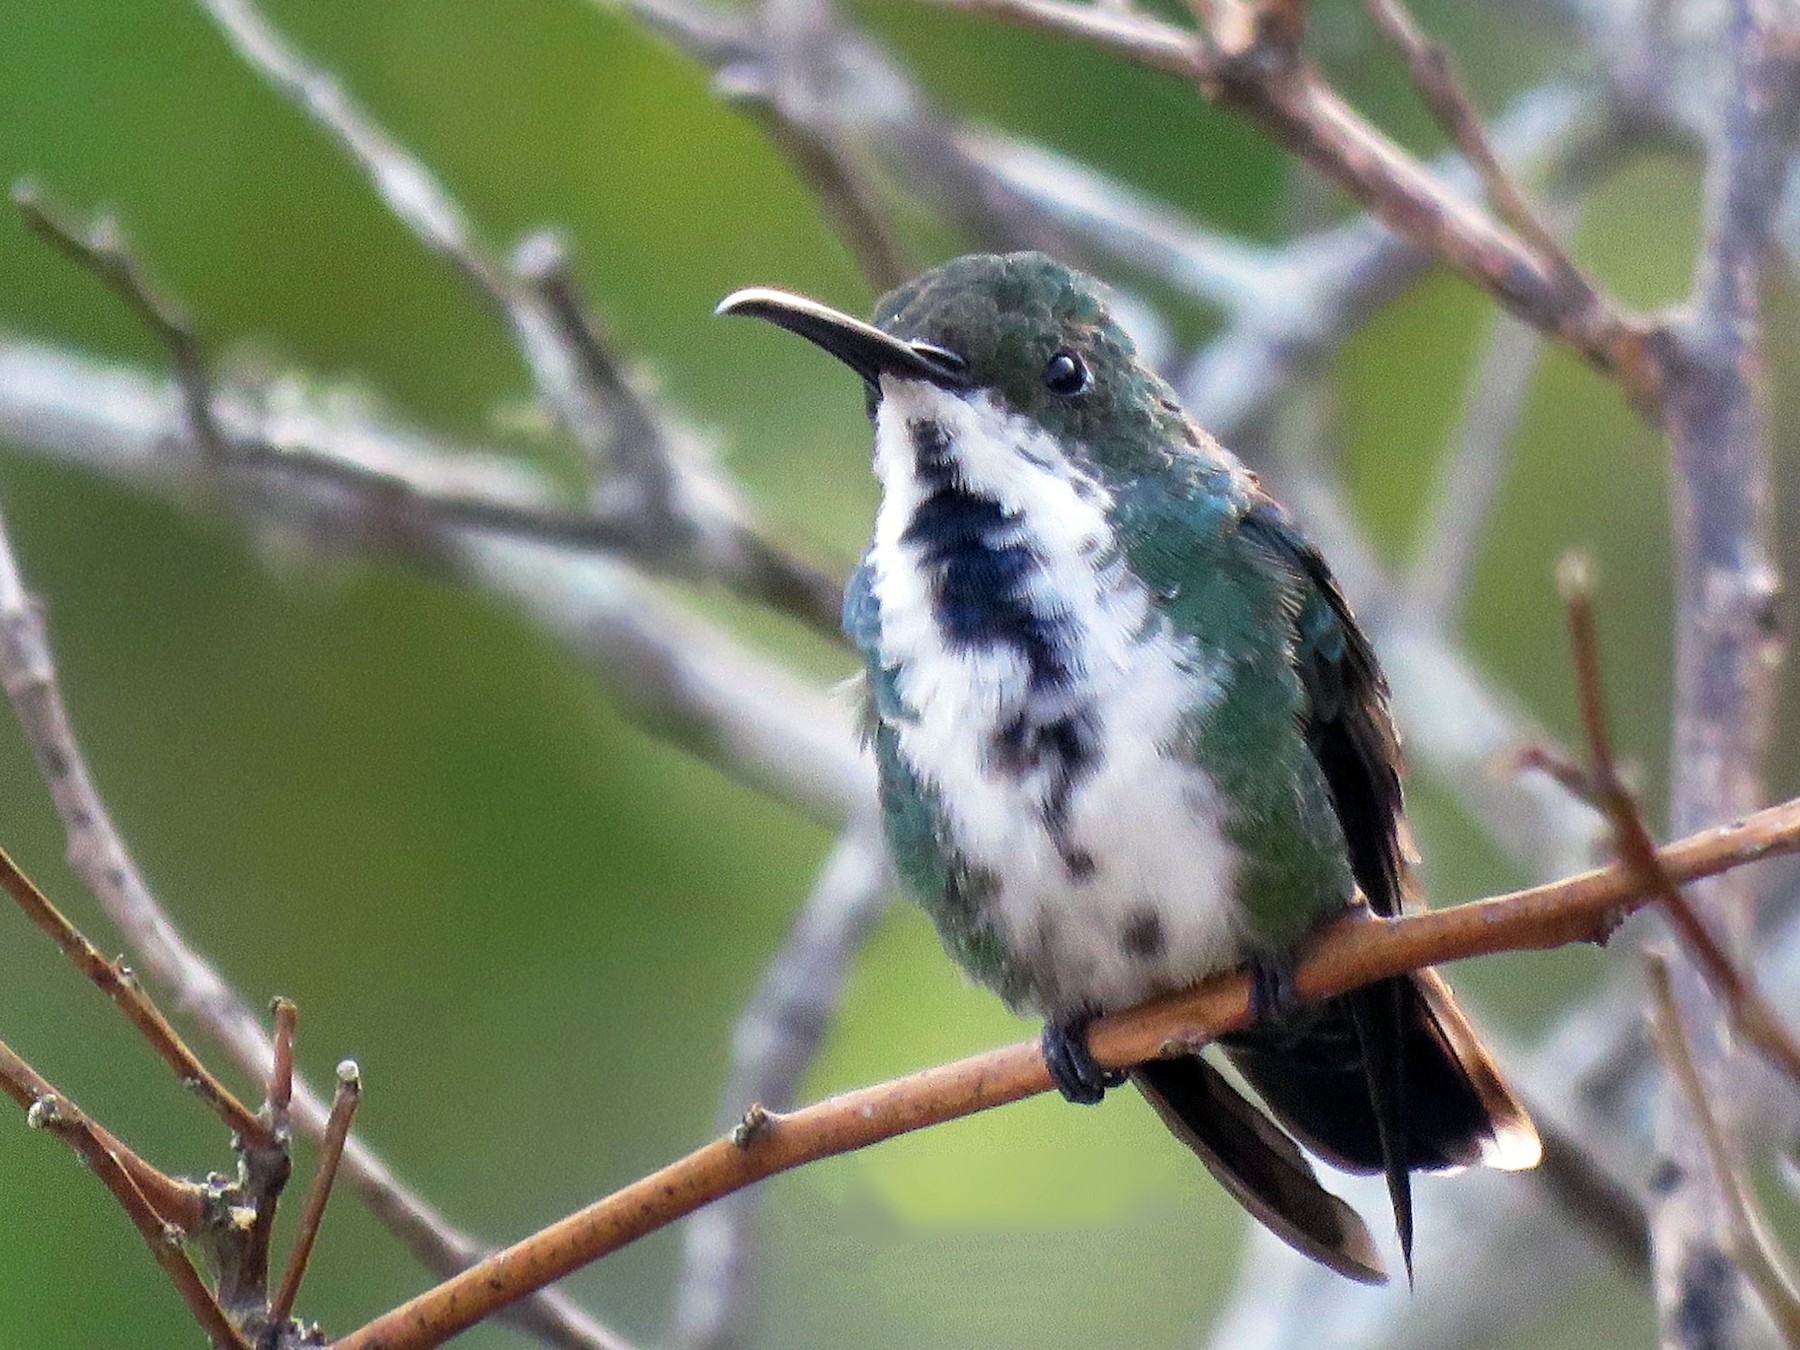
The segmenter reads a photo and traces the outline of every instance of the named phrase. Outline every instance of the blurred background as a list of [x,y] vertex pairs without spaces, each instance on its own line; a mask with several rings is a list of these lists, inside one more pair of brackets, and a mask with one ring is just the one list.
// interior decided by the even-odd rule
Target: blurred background
[[[0,503],[48,621],[77,730],[126,839],[183,929],[257,1005],[282,992],[300,1004],[300,1063],[317,1080],[354,1055],[367,1085],[358,1128],[427,1196],[484,1238],[512,1239],[709,1138],[733,1025],[831,842],[827,833],[628,721],[605,686],[542,632],[484,599],[395,565],[314,558],[257,542],[199,503],[186,509],[0,444]],[[841,568],[857,555],[875,504],[860,391],[806,344],[708,314],[736,286],[778,284],[863,312],[874,297],[802,183],[752,124],[712,98],[702,71],[619,13],[578,0],[270,0],[266,10],[439,172],[495,241],[554,224],[573,242],[577,272],[615,338],[718,450],[773,529]],[[154,276],[185,304],[227,370],[295,369],[451,439],[503,446],[576,485],[580,459],[532,408],[529,382],[495,315],[394,221],[335,147],[237,60],[196,6],[179,0],[0,0],[0,177],[32,176],[74,209],[113,208]],[[1124,1094],[1089,1112],[1044,1098],[783,1176],[768,1187],[752,1342],[769,1347],[1193,1345],[1234,1273],[1246,1221],[1141,1105]],[[1661,810],[1670,682],[1665,454],[1612,387],[1560,350],[1543,352],[1516,434],[1516,460],[1487,526],[1463,626],[1475,662],[1557,736],[1575,731],[1552,564],[1572,544],[1596,554],[1617,737]],[[1274,242],[1322,208],[1280,151],[1179,84],[1049,38],[886,0],[852,8],[947,108],[1081,158],[1219,228]],[[197,1333],[126,1222],[65,1149],[0,1115],[0,1344],[50,1349],[195,1344]],[[1392,563],[1405,562],[1435,464],[1451,440],[1493,309],[1463,282],[1434,274],[1359,332],[1333,366],[1332,436],[1356,514]],[[222,1166],[221,1134],[95,993],[15,914],[0,912],[0,1034],[104,1121],[171,1169]],[[917,911],[894,907],[865,949],[805,1093],[813,1097],[1031,1034],[958,977]],[[1592,195],[1573,252],[1626,299],[1647,306],[1685,294],[1699,208],[1696,162],[1675,150],[1644,155]],[[107,293],[0,213],[0,331],[162,371],[164,355]],[[1541,8],[1418,0],[1417,17],[1457,52],[1484,110],[1586,58]],[[329,1214],[301,1310],[339,1332],[425,1287],[422,1269],[345,1193]],[[1440,140],[1357,4],[1316,4],[1311,49],[1364,111],[1422,152]],[[117,939],[61,862],[61,830],[11,717],[0,717],[0,841],[110,951]],[[1480,963],[1455,973],[1482,1014],[1524,1040],[1612,959],[1584,949]],[[1436,783],[1421,777],[1412,799],[1433,900],[1462,901],[1524,879]],[[671,1230],[573,1278],[571,1292],[642,1345],[663,1336],[680,1243]],[[1643,1290],[1610,1275],[1505,1344],[1602,1350],[1646,1342],[1652,1319]],[[700,592],[694,601],[821,681],[849,673],[846,656],[797,628]],[[1203,339],[1217,317],[1150,286],[1184,345]],[[917,219],[907,238],[927,262],[959,250],[953,234]],[[1800,780],[1794,737],[1784,737],[1774,791]],[[1795,355],[1792,299],[1779,299],[1780,357]],[[470,1347],[523,1345],[517,1332],[485,1327]],[[1792,481],[1797,417],[1787,416],[1780,472]]]

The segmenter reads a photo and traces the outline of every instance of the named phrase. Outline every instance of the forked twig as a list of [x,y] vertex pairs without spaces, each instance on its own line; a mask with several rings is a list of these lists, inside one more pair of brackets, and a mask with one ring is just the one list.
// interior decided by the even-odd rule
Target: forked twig
[[[170,1189],[179,1186],[141,1161],[112,1136],[95,1125],[73,1101],[40,1077],[6,1045],[0,1042],[0,1086],[27,1108],[27,1124],[48,1131],[63,1140],[111,1193],[139,1233],[157,1264],[164,1270],[213,1346],[230,1350],[251,1350],[182,1249],[181,1238],[198,1226],[204,1214],[193,1214],[190,1228],[171,1216],[171,1210],[182,1212],[192,1210],[186,1199],[177,1200]],[[20,1094],[20,1085],[29,1085],[33,1091],[28,1104]],[[145,1191],[142,1180],[151,1180],[153,1190]]]
[[15,184],[11,195],[27,226],[42,239],[103,280],[168,351],[190,431],[196,444],[209,456],[223,458],[230,445],[213,412],[213,389],[202,350],[188,317],[155,290],[132,255],[114,218],[105,215],[83,230],[64,217],[33,183],[25,181]]
[[267,1123],[248,1108],[205,1067],[146,994],[128,965],[106,959],[17,866],[4,849],[0,849],[0,884],[27,915],[120,1010],[182,1083],[204,1101],[232,1131],[256,1146],[271,1146],[276,1141]]
[[[72,867],[127,937],[138,957],[173,991],[174,998],[248,1071],[264,1077],[273,1065],[273,1045],[254,1014],[216,971],[175,929],[129,854],[90,775],[66,714],[41,616],[28,595],[3,522],[0,517],[0,676],[64,824]],[[434,1274],[465,1268],[485,1251],[413,1192],[365,1145],[351,1139],[345,1147],[346,1171],[366,1205]],[[512,1313],[513,1320],[562,1350],[621,1350],[627,1342],[555,1291],[546,1291]],[[303,1082],[295,1080],[293,1110],[309,1131],[322,1133],[327,1113]]]
[[1597,289],[1582,274],[1539,257],[1538,250],[1448,190],[1438,176],[1354,111],[1290,46],[1279,41],[1279,25],[1253,22],[1243,4],[1218,5],[1219,18],[1195,33],[1141,13],[1122,14],[1064,0],[928,0],[941,7],[983,13],[1086,43],[1140,65],[1193,80],[1209,99],[1243,115],[1346,191],[1416,247],[1455,268],[1520,317],[1573,348],[1615,379],[1639,407],[1651,411],[1660,406],[1663,376],[1656,326]]
[[[91,1118],[83,1115],[84,1126],[102,1147],[117,1159],[162,1222],[192,1232],[205,1220],[205,1202],[199,1186],[165,1174]],[[0,1089],[27,1112],[40,1100],[47,1098],[63,1099],[63,1094],[6,1045],[0,1041]]]
[[[249,0],[198,0],[239,57],[280,95],[297,105],[363,172],[387,209],[427,248],[449,261],[502,316],[543,403],[597,465],[607,457],[609,429],[634,401],[644,413],[641,397],[620,383],[594,382],[589,354],[569,342],[568,316],[547,305],[536,289],[516,276],[484,241],[474,221],[433,172],[386,131],[332,72],[303,53]],[[680,508],[660,518],[616,514],[610,519],[615,547],[645,567],[715,580],[835,637],[842,597],[833,578],[767,535],[726,485],[690,463],[664,455],[658,469],[683,489],[663,496],[666,503]],[[659,495],[653,486],[640,492],[639,508],[656,506]],[[640,466],[656,446],[637,448]]]
[[1593,612],[1591,572],[1584,558],[1571,553],[1559,564],[1558,579],[1567,609],[1578,705],[1587,741],[1589,798],[1610,820],[1619,859],[1656,899],[1688,956],[1700,970],[1734,1028],[1800,1089],[1800,1044],[1748,975],[1729,958],[1664,864],[1639,812],[1635,797],[1618,774],[1608,729]]

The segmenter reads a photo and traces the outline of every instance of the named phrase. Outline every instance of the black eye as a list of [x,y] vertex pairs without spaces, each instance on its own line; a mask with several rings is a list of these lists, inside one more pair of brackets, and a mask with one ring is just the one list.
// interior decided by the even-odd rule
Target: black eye
[[1086,390],[1090,382],[1090,375],[1087,367],[1079,357],[1071,352],[1063,350],[1057,352],[1046,364],[1042,377],[1045,389],[1054,396],[1061,398],[1072,398]]

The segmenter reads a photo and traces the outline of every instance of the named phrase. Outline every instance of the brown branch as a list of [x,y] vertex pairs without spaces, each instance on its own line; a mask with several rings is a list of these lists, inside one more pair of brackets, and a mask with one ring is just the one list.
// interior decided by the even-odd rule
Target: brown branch
[[[332,1350],[428,1350],[531,1292],[718,1198],[782,1171],[1047,1091],[1052,1084],[1035,1040],[841,1095],[789,1114],[771,1115],[741,1148],[728,1136],[550,1226],[335,1342]],[[1296,991],[1302,999],[1318,1000],[1417,968],[1475,956],[1604,940],[1623,916],[1652,899],[1629,869],[1613,867],[1486,901],[1392,920],[1351,917],[1324,929],[1304,950],[1293,972]],[[1250,1021],[1250,981],[1239,971],[1212,978],[1194,989],[1107,1017],[1093,1024],[1090,1046],[1104,1067],[1120,1069],[1159,1055],[1189,1052]],[[1682,881],[1718,874],[1759,859],[1800,851],[1800,804],[1800,798],[1673,844],[1659,856],[1671,875]]]
[[1348,106],[1292,49],[1270,41],[1267,25],[1248,22],[1235,4],[1207,33],[1196,34],[1141,14],[1123,15],[1064,0],[927,0],[944,8],[991,15],[1088,43],[1134,63],[1194,80],[1209,99],[1246,117],[1339,186],[1419,249],[1453,266],[1521,318],[1573,348],[1618,381],[1638,406],[1652,410],[1660,405],[1661,377],[1652,324],[1598,291],[1578,274],[1549,265],[1518,237],[1448,190],[1436,176]]
[[[83,1121],[100,1146],[115,1157],[162,1221],[189,1233],[197,1229],[205,1218],[205,1204],[201,1188],[162,1172],[92,1119],[83,1115]],[[37,1101],[47,1098],[65,1099],[62,1094],[10,1048],[0,1041],[0,1090],[29,1112]]]
[[337,1065],[337,1085],[320,1149],[314,1179],[303,1204],[293,1246],[277,1292],[269,1307],[269,1322],[280,1327],[292,1312],[333,1187],[342,1155],[361,1094],[361,1073],[354,1061],[346,1060]]
[[75,1152],[119,1203],[213,1345],[231,1350],[251,1350],[180,1247],[181,1236],[198,1228],[205,1216],[198,1192],[160,1174],[92,1121],[71,1100],[38,1075],[4,1043],[0,1041],[0,1087],[27,1109],[27,1124],[53,1133]]
[[[889,899],[892,877],[878,819],[867,813],[855,820],[837,844],[735,1026],[731,1072],[721,1096],[718,1126],[724,1132],[741,1123],[747,1104],[774,1111],[788,1110],[829,1029],[855,956]],[[724,1199],[692,1217],[685,1231],[682,1267],[676,1283],[671,1344],[683,1350],[714,1350],[740,1341],[750,1291],[756,1193],[744,1192]]]
[[0,849],[0,884],[27,915],[122,1012],[183,1085],[200,1097],[230,1129],[254,1145],[267,1146],[275,1142],[268,1125],[247,1107],[204,1066],[146,994],[128,965],[107,960],[14,863],[4,849]]
[[1578,555],[1567,555],[1559,568],[1559,581],[1567,609],[1578,705],[1587,740],[1590,763],[1586,796],[1608,816],[1620,860],[1659,903],[1676,936],[1720,1002],[1732,1027],[1800,1089],[1800,1044],[1753,981],[1733,962],[1661,861],[1632,793],[1618,774],[1607,721],[1592,602],[1592,584],[1588,564]]
[[1747,1164],[1730,1139],[1711,1104],[1680,1017],[1667,959],[1654,950],[1645,953],[1652,998],[1652,1030],[1657,1048],[1696,1123],[1729,1216],[1729,1252],[1779,1328],[1786,1344],[1800,1347],[1800,1291],[1780,1254],[1748,1179]]
[[267,1093],[272,1128],[279,1133],[285,1133],[292,1097],[297,1007],[290,999],[278,995],[271,1004],[274,1027],[272,1065],[268,1079]]

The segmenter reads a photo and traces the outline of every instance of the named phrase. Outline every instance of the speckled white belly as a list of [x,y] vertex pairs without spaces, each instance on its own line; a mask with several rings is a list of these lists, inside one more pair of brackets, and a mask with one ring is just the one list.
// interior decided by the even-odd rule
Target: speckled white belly
[[[1145,591],[1116,558],[1104,488],[1073,470],[1051,438],[987,400],[888,378],[877,424],[876,466],[885,491],[870,557],[881,616],[881,648],[909,717],[895,723],[899,752],[940,803],[959,852],[996,882],[988,916],[1029,978],[1028,1010],[1054,1017],[1124,1006],[1237,961],[1239,932],[1233,909],[1235,857],[1221,827],[1222,802],[1191,752],[1194,720],[1218,694],[1216,662],[1152,616]],[[1000,503],[1037,560],[1027,588],[1031,606],[1056,618],[1068,677],[1050,702],[1031,686],[1029,661],[1017,646],[952,646],[934,615],[930,577],[906,531],[922,497],[909,423],[934,421],[954,439],[959,485]],[[1023,714],[1043,721],[1076,713],[1090,734],[1091,751],[1056,808],[1050,775],[1004,762],[994,751],[996,731]]]

